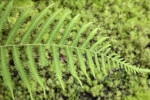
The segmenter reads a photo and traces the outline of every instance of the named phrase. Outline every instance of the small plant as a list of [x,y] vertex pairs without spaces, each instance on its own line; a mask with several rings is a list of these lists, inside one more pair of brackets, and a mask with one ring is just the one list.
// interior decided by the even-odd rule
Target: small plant
[[[46,48],[49,48],[53,58],[53,64],[57,79],[58,79],[63,89],[65,89],[65,87],[62,78],[62,73],[60,65],[59,52],[63,50],[65,52],[68,68],[73,77],[78,81],[82,88],[83,84],[82,82],[79,78],[77,73],[74,59],[76,59],[77,60],[81,70],[87,78],[90,81],[90,77],[88,73],[87,75],[87,69],[90,69],[90,71],[94,78],[96,78],[95,72],[98,68],[99,73],[103,72],[105,76],[106,75],[114,68],[120,68],[124,69],[128,72],[134,72],[132,73],[143,72],[150,72],[150,70],[148,69],[142,69],[132,65],[128,63],[115,53],[112,53],[110,47],[111,45],[104,42],[109,38],[107,37],[103,37],[99,39],[99,40],[95,42],[89,47],[87,47],[88,43],[92,40],[94,40],[94,36],[97,32],[97,28],[92,30],[89,34],[89,35],[84,42],[79,44],[79,40],[81,36],[85,31],[92,23],[91,22],[86,24],[82,26],[78,32],[77,32],[75,37],[72,41],[70,45],[66,44],[68,36],[78,19],[79,15],[75,16],[68,25],[61,38],[59,41],[54,41],[57,36],[65,18],[71,13],[69,12],[65,13],[54,27],[49,35],[47,40],[43,42],[43,38],[42,38],[46,30],[47,29],[48,29],[50,24],[54,23],[55,17],[58,16],[58,15],[61,10],[59,10],[54,13],[47,19],[41,27],[40,31],[36,34],[36,36],[33,40],[31,39],[29,44],[29,38],[34,30],[37,24],[40,20],[46,13],[47,11],[53,4],[44,9],[32,22],[28,27],[21,40],[19,44],[12,44],[12,42],[15,38],[17,31],[27,18],[29,14],[29,10],[25,11],[17,20],[13,27],[9,32],[6,41],[2,40],[3,36],[3,30],[10,13],[11,9],[13,5],[13,2],[10,2],[7,6],[0,19],[0,37],[1,41],[0,50],[0,70],[5,84],[9,89],[11,93],[13,99],[15,100],[15,97],[13,91],[14,88],[11,76],[11,73],[9,69],[9,65],[8,60],[6,55],[9,55],[8,50],[11,49],[12,56],[13,62],[14,60],[15,67],[24,83],[26,86],[30,94],[31,99],[33,99],[32,92],[29,79],[28,74],[24,67],[22,63],[23,62],[20,58],[21,54],[21,51],[24,50],[28,61],[28,68],[32,76],[39,84],[43,89],[44,93],[45,96],[46,94],[44,84],[39,75],[38,72],[36,65],[37,65],[34,58],[34,51],[33,53],[34,48],[38,48],[38,52],[40,64],[42,66],[47,66],[49,63],[48,59],[46,58],[45,53]],[[0,10],[3,10],[2,9],[5,4],[2,3],[0,6]],[[74,55],[78,56],[76,57],[78,58],[74,58]]]

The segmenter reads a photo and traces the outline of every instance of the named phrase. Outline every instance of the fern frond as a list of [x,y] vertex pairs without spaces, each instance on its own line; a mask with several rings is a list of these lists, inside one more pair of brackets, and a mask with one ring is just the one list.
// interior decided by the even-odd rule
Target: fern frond
[[44,23],[40,31],[37,35],[33,42],[33,44],[35,44],[40,43],[40,42],[42,39],[42,37],[44,33],[47,29],[49,25],[53,22],[58,14],[61,10],[62,9],[59,10],[53,14],[53,15],[49,17],[45,24]]
[[65,50],[68,60],[68,65],[70,73],[74,76],[72,77],[74,77],[78,80],[81,86],[81,88],[82,86],[83,88],[82,83],[79,78],[76,72],[77,72],[75,67],[74,64],[72,57],[73,58],[72,54],[73,56],[72,52],[72,48],[70,48],[66,47]]
[[13,84],[11,78],[11,74],[9,70],[8,63],[6,59],[7,59],[6,56],[6,48],[2,47],[0,47],[0,58],[1,62],[0,60],[1,64],[1,74],[3,78],[5,85],[9,88],[11,95],[13,99],[14,100],[15,100],[14,94],[13,91]]
[[87,50],[86,52],[88,63],[88,65],[90,69],[92,74],[93,74],[93,75],[95,79],[95,70],[94,72],[95,68],[93,67],[95,67],[92,57],[91,53],[89,53],[91,52]]
[[53,64],[55,68],[55,70],[54,70],[56,74],[56,76],[58,79],[64,91],[64,88],[65,90],[64,84],[62,80],[62,74],[61,69],[59,63],[59,59],[58,48],[54,46],[52,46],[52,50],[53,60]]
[[27,87],[28,90],[30,94],[30,98],[33,100],[33,98],[30,85],[29,80],[27,76],[27,74],[24,68],[23,67],[22,62],[21,64],[20,55],[19,57],[20,53],[18,49],[18,47],[13,46],[12,51],[14,63],[17,70],[20,76],[24,83]]
[[75,24],[78,18],[79,18],[79,14],[73,18],[69,24],[66,30],[65,31],[65,32],[62,38],[58,43],[59,45],[63,45],[65,41],[67,38],[67,37],[69,34],[72,28]]
[[51,31],[53,32],[51,32],[49,37],[46,43],[49,44],[53,41],[54,37],[58,35],[57,34],[60,28],[63,23],[63,22],[68,15],[69,14],[72,12],[68,12],[64,14],[57,24],[54,28],[55,29]]
[[3,16],[1,16],[0,21],[0,39],[1,39],[4,25],[5,25],[7,19],[10,13],[11,7],[12,9],[13,2],[11,1],[7,6],[4,13],[3,12]]
[[48,10],[53,4],[51,5],[46,8],[33,20],[32,21],[27,30],[25,34],[22,39],[20,44],[25,44],[29,37],[31,33],[35,28],[40,19],[41,19]]
[[27,17],[29,12],[29,10],[25,11],[22,15],[22,17],[21,15],[19,19],[18,17],[18,19],[14,25],[14,26],[8,34],[8,37],[5,45],[7,45],[11,43],[11,42],[15,37],[15,35],[17,31],[23,22]]
[[33,49],[32,47],[28,45],[28,47],[27,45],[25,52],[26,50],[26,54],[28,59],[28,62],[29,66],[28,64],[29,70],[32,76],[40,85],[43,89],[44,91],[44,95],[46,95],[46,93],[44,85],[38,73],[35,62],[33,56],[32,48]]
[[48,65],[48,62],[45,55],[45,49],[41,44],[38,49],[39,53],[39,57],[40,65],[43,67]]
[[[9,89],[11,93],[13,99],[16,99],[14,98],[13,89],[13,84],[11,79],[11,75],[9,71],[6,55],[6,47],[12,47],[13,58],[15,65],[15,67],[19,73],[20,76],[27,88],[30,93],[31,100],[32,99],[33,99],[30,85],[28,77],[26,72],[22,65],[20,57],[19,46],[21,46],[25,48],[25,52],[28,60],[28,67],[33,79],[35,79],[42,88],[44,92],[44,95],[46,95],[45,87],[39,74],[34,59],[33,54],[33,49],[35,46],[38,47],[38,52],[40,65],[43,66],[47,66],[48,64],[48,60],[46,59],[45,52],[45,47],[50,47],[53,58],[53,65],[56,76],[61,85],[63,89],[65,89],[65,85],[64,87],[62,72],[60,64],[59,54],[59,48],[61,48],[65,49],[65,54],[67,57],[67,62],[68,68],[72,76],[77,79],[80,85],[82,86],[82,83],[78,76],[74,62],[74,51],[77,57],[78,58],[76,58],[78,62],[77,62],[81,70],[88,80],[90,80],[89,75],[87,72],[87,67],[89,67],[90,71],[94,78],[96,78],[97,73],[98,72],[102,73],[103,71],[104,75],[106,75],[114,68],[120,68],[124,69],[128,72],[137,73],[150,72],[150,70],[148,69],[143,69],[132,65],[123,60],[120,56],[115,54],[116,53],[110,53],[110,44],[104,44],[104,41],[109,38],[107,37],[103,37],[99,39],[99,40],[92,44],[90,48],[86,48],[91,39],[92,41],[94,37],[94,36],[97,32],[98,28],[92,30],[89,34],[85,41],[78,46],[78,43],[82,33],[84,33],[91,24],[91,22],[87,24],[84,24],[79,30],[70,45],[66,45],[65,43],[67,40],[68,36],[70,33],[76,22],[79,17],[79,15],[75,16],[68,25],[64,33],[64,34],[58,43],[53,42],[53,40],[58,37],[57,36],[62,25],[65,19],[70,13],[70,12],[65,13],[58,22],[54,28],[50,33],[48,38],[45,43],[41,43],[44,34],[48,28],[54,21],[56,17],[59,13],[61,10],[56,11],[52,16],[50,16],[42,26],[40,30],[33,40],[34,41],[30,40],[32,42],[28,44],[25,42],[27,42],[31,34],[36,28],[35,28],[38,24],[38,23],[46,13],[51,5],[50,6],[44,9],[35,19],[31,21],[31,23],[27,29],[25,34],[24,34],[20,44],[11,44],[12,40],[14,40],[17,31],[27,16],[28,15],[28,11],[27,11],[20,17],[17,20],[14,26],[10,31],[8,34],[8,38],[7,39],[6,44],[0,46],[0,52],[1,74],[3,78],[5,83]],[[2,36],[3,28],[9,15],[10,10],[12,6],[12,2],[7,5],[7,6],[0,20],[0,39]],[[0,8],[2,8],[4,4],[0,4]],[[97,68],[100,71],[96,71]]]
[[76,46],[81,35],[89,26],[89,25],[93,23],[91,22],[89,23],[82,26],[82,27],[77,34],[74,39],[71,45],[72,46]]

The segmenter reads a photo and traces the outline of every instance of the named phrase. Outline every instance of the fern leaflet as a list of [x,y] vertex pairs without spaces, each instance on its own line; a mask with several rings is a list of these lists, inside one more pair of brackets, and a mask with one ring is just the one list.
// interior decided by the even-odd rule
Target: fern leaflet
[[84,26],[80,29],[72,43],[71,46],[76,46],[78,42],[79,38],[84,31],[88,28],[91,23],[92,25],[92,22],[89,23],[84,25],[82,25]]
[[83,48],[87,45],[89,41],[93,38],[98,29],[97,27],[95,30],[94,28],[93,32],[92,30],[90,34],[89,32],[89,35],[86,40],[80,47]]
[[2,32],[4,31],[2,31],[8,17],[11,9],[12,7],[12,3],[13,5],[12,1],[7,5],[6,10],[0,20],[0,40],[2,36]]
[[56,77],[57,77],[63,89],[65,89],[64,86],[64,84],[62,80],[62,74],[61,69],[59,65],[59,61],[58,48],[57,48],[54,46],[52,46],[53,62],[53,64],[55,68]]
[[8,36],[6,43],[6,45],[10,44],[11,42],[15,37],[15,35],[17,31],[27,16],[28,16],[29,10],[27,10],[27,12],[26,10],[24,14],[21,14],[23,15],[19,18],[18,19],[15,24],[14,26],[9,33]]
[[86,51],[87,58],[88,62],[88,65],[90,69],[92,74],[93,74],[93,75],[95,79],[95,70],[94,72],[95,68],[93,67],[95,67],[92,57],[90,53],[90,51]]
[[22,44],[26,43],[26,42],[29,37],[29,36],[33,30],[34,30],[36,26],[39,21],[44,15],[53,4],[49,6],[42,11],[32,22],[29,26],[27,30],[25,35],[23,37],[20,44]]
[[41,44],[38,49],[39,53],[39,58],[41,66],[43,67],[48,65],[48,62],[45,55],[45,49]]
[[11,78],[11,74],[9,70],[8,64],[6,63],[8,63],[6,59],[6,48],[2,47],[0,49],[1,49],[0,56],[1,54],[0,58],[1,62],[1,72],[4,82],[9,89],[11,93],[13,100],[15,100],[14,94],[13,91],[13,84]]
[[79,16],[80,15],[78,15],[74,17],[68,26],[62,38],[59,42],[58,44],[61,45],[63,45],[69,34],[72,28],[77,20]]
[[78,49],[76,49],[76,52],[79,63],[79,65],[81,69],[87,78],[89,79],[89,77],[86,71],[86,67],[84,59],[82,54],[80,50]]
[[57,24],[54,29],[51,33],[46,43],[49,44],[53,41],[54,37],[57,36],[58,31],[60,28],[63,22],[67,16],[70,12],[68,12],[64,14]]
[[20,76],[24,83],[27,87],[30,94],[31,99],[33,100],[32,94],[30,86],[29,80],[27,76],[27,74],[24,68],[23,69],[23,65],[22,65],[19,57],[20,53],[19,52],[18,47],[13,46],[15,47],[12,48],[13,58],[15,65],[16,68],[19,73]]
[[82,84],[82,83],[77,75],[75,66],[74,65],[73,59],[71,58],[73,58],[72,55],[73,55],[72,52],[72,48],[70,48],[66,47],[65,49],[67,57],[68,57],[68,62],[69,70],[73,76],[77,79],[82,87],[83,87]]
[[59,10],[56,12],[51,16],[50,16],[46,22],[42,27],[40,31],[37,35],[37,36],[33,42],[33,44],[35,44],[40,43],[40,42],[42,38],[41,38],[46,30],[47,30],[48,26],[49,25],[53,22],[55,18],[61,10],[62,9]]
[[32,49],[34,49],[30,46],[27,46],[26,49],[26,53],[28,60],[29,65],[28,66],[31,74],[34,79],[37,80],[37,81],[43,89],[44,91],[44,95],[46,96],[45,88],[43,83],[37,71],[36,65],[34,60],[33,55]]

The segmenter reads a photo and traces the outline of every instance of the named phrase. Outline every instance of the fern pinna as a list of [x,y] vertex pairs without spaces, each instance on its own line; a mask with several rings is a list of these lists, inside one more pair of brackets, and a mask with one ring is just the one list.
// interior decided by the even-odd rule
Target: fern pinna
[[[54,39],[56,38],[63,23],[65,19],[70,13],[70,12],[65,13],[58,22],[53,28],[49,35],[48,39],[43,44],[42,40],[45,32],[49,27],[53,22],[54,24],[55,19],[58,15],[61,10],[61,9],[52,14],[44,23],[34,39],[29,41],[31,43],[27,43],[29,40],[29,38],[37,25],[37,24],[42,18],[53,4],[46,8],[38,15],[35,18],[28,27],[21,40],[19,44],[12,44],[12,42],[15,38],[15,36],[18,30],[27,18],[29,14],[29,10],[25,11],[17,20],[8,34],[6,41],[3,42],[3,45],[1,42],[0,49],[0,66],[1,76],[3,77],[4,83],[8,88],[9,89],[13,99],[15,100],[15,94],[13,93],[14,89],[14,85],[11,77],[11,73],[7,57],[8,53],[7,49],[11,47],[12,57],[15,65],[15,69],[18,71],[19,75],[27,88],[30,94],[30,98],[33,99],[33,97],[29,79],[28,74],[24,67],[25,66],[21,63],[23,62],[20,57],[21,56],[21,52],[20,52],[24,47],[25,51],[25,54],[27,58],[28,62],[28,68],[31,75],[38,83],[43,89],[44,93],[44,95],[46,95],[46,91],[44,85],[45,84],[42,80],[39,74],[37,69],[37,65],[35,61],[34,56],[33,47],[37,47],[39,58],[40,65],[41,67],[48,66],[50,61],[47,60],[45,53],[46,47],[49,47],[52,54],[53,60],[53,65],[56,76],[61,85],[63,89],[65,89],[65,85],[63,82],[62,71],[60,65],[60,61],[59,57],[60,53],[58,53],[62,50],[66,51],[65,52],[67,64],[68,69],[72,76],[78,81],[82,88],[83,84],[81,80],[78,76],[77,70],[74,59],[76,59],[80,68],[83,73],[87,78],[87,80],[90,80],[90,76],[87,72],[87,69],[89,69],[91,74],[96,79],[96,75],[95,70],[97,70],[105,75],[106,75],[114,68],[120,68],[124,69],[128,72],[134,72],[132,73],[143,72],[150,72],[150,70],[148,69],[142,69],[131,65],[114,53],[112,53],[110,47],[112,45],[104,43],[108,38],[109,37],[103,37],[94,43],[89,47],[90,40],[92,40],[97,32],[98,28],[92,30],[89,34],[89,35],[83,43],[79,43],[79,40],[81,36],[87,29],[92,23],[91,22],[84,25],[83,25],[77,33],[70,45],[66,44],[67,40],[68,37],[71,31],[78,19],[80,15],[75,16],[70,22],[67,27],[59,41],[55,43]],[[3,16],[1,16],[0,21],[0,37],[2,43],[3,34],[3,30],[9,16],[11,9],[13,5],[13,2],[10,2],[2,13]],[[0,10],[1,12],[5,4],[1,2],[0,6]],[[73,58],[75,54],[76,58]],[[105,45],[100,45],[103,44]]]

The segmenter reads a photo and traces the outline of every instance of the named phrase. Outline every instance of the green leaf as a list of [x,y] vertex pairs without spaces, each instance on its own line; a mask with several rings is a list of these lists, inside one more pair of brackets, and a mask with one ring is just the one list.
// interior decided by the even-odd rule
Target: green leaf
[[0,19],[0,40],[2,38],[2,34],[4,26],[8,17],[10,13],[10,11],[12,7],[13,4],[12,1],[6,6],[5,12],[4,12],[2,17]]
[[19,29],[24,20],[27,18],[29,11],[30,10],[26,10],[20,17],[19,19],[18,17],[18,19],[14,25],[14,26],[8,34],[8,39],[7,37],[6,45],[10,44],[15,37],[16,34],[18,29]]
[[44,15],[53,4],[51,5],[46,8],[33,20],[32,21],[27,30],[25,34],[22,39],[20,44],[22,44],[26,43],[26,42],[31,34],[33,30],[34,30],[37,25],[37,24],[39,21]]
[[11,73],[10,73],[7,60],[6,53],[6,48],[2,47],[0,47],[0,58],[1,62],[0,60],[1,64],[1,74],[3,78],[5,85],[9,88],[11,95],[13,99],[14,100],[15,100],[14,94],[13,91],[13,85],[11,77]]
[[81,35],[89,26],[89,25],[93,23],[91,21],[90,23],[83,25],[77,34],[72,43],[71,46],[76,46]]
[[104,73],[104,75],[107,75],[106,68],[106,64],[105,57],[102,53],[101,55],[102,67],[102,69]]
[[41,42],[43,36],[45,31],[47,30],[49,25],[52,24],[52,23],[55,19],[57,15],[58,15],[61,10],[61,9],[57,11],[51,16],[47,19],[46,23],[44,23],[40,31],[37,35],[33,42],[33,44],[36,44]]
[[37,70],[35,62],[33,56],[32,47],[28,45],[28,47],[27,45],[25,52],[26,50],[27,59],[28,57],[28,67],[31,74],[34,80],[36,80],[40,85],[43,89],[44,91],[44,96],[46,96],[46,93],[44,85],[38,73],[38,70]]
[[93,38],[98,29],[97,27],[96,29],[95,29],[89,33],[89,36],[87,38],[80,47],[83,48],[87,45],[89,41]]
[[41,44],[38,49],[39,53],[39,57],[40,65],[43,67],[48,65],[48,62],[45,55],[45,49]]
[[104,37],[100,39],[95,43],[91,46],[90,50],[96,49],[94,48],[98,46],[97,45],[101,44],[101,43],[107,39],[108,39],[108,37]]
[[75,24],[75,23],[77,20],[79,16],[79,14],[73,18],[66,29],[64,34],[62,38],[58,43],[59,45],[63,45],[69,34],[72,28]]
[[13,46],[12,50],[13,58],[15,66],[15,67],[17,70],[20,76],[24,83],[27,87],[28,90],[30,94],[30,98],[33,100],[32,91],[31,93],[31,88],[28,77],[27,78],[27,74],[24,68],[23,67],[22,63],[20,59],[20,53],[18,49],[18,47]]
[[100,70],[100,66],[97,53],[93,53],[95,54],[95,62],[97,67],[99,71],[100,73],[101,71]]
[[58,24],[53,28],[55,29],[51,31],[53,32],[51,32],[49,37],[46,43],[49,44],[53,41],[54,37],[57,36],[58,32],[60,28],[63,23],[63,22],[68,15],[69,13],[70,15],[70,12],[66,12],[68,13],[65,13],[59,21]]
[[64,84],[62,80],[62,74],[61,69],[59,63],[59,57],[58,48],[57,48],[54,46],[52,46],[52,51],[53,59],[53,63],[55,70],[56,76],[58,79],[64,91],[65,87],[64,89]]
[[87,78],[89,79],[89,77],[86,71],[86,70],[85,62],[83,56],[81,52],[81,50],[77,49],[76,50],[77,57],[79,64],[79,65],[81,69]]
[[73,58],[72,54],[73,56],[72,51],[72,49],[67,47],[65,49],[68,60],[68,64],[70,73],[74,76],[72,77],[75,77],[78,81],[80,83],[81,87],[83,87],[82,84],[82,83],[79,78],[77,74],[76,67],[75,69],[74,63],[72,58]]
[[94,66],[95,68],[94,64],[90,51],[86,51],[87,61],[88,59],[88,65],[90,69],[92,74],[93,74],[93,75],[95,79],[95,71],[93,70],[95,70]]

